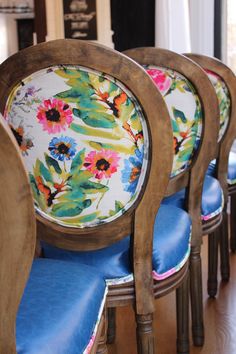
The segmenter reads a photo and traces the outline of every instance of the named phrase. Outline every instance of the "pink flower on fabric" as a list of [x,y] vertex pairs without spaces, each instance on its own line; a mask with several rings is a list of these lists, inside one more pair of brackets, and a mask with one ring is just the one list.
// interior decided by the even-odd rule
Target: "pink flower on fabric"
[[43,104],[38,107],[37,119],[38,119],[40,124],[42,124],[44,131],[48,131],[48,133],[54,133],[52,134],[58,133],[67,128],[71,123],[73,119],[72,115],[72,111],[67,103],[61,100],[53,98],[54,99],[48,99],[43,101]]
[[171,80],[163,71],[156,69],[147,69],[147,72],[153,80],[158,88],[162,93],[167,91],[170,88],[171,84]]
[[110,178],[113,173],[117,172],[118,162],[120,158],[116,152],[109,150],[102,149],[102,150],[97,152],[95,151],[91,151],[85,158],[84,166],[88,170],[93,174],[95,175],[95,178],[99,179],[99,180],[105,177],[106,178]]

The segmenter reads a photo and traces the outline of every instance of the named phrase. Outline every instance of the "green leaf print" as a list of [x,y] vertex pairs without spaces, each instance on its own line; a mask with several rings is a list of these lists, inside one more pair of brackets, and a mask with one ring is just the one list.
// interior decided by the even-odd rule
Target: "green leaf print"
[[60,202],[71,201],[84,201],[82,200],[86,197],[81,189],[82,188],[77,188],[70,191],[69,191],[63,194],[59,197],[56,199]]
[[82,75],[81,74],[80,70],[75,69],[71,69],[67,67],[62,67],[61,69],[55,70],[55,73],[60,76],[64,78],[70,79],[71,78],[78,78]]
[[135,153],[136,146],[135,145],[127,146],[117,144],[103,143],[93,141],[89,141],[88,144],[93,148],[97,150],[106,149],[114,151],[117,151],[118,153],[122,153],[130,155],[134,155]]
[[180,128],[177,122],[173,119],[171,119],[172,128],[174,133],[179,133],[180,129]]
[[80,224],[88,223],[91,222],[97,218],[99,214],[99,212],[95,212],[93,213],[92,213],[82,216],[70,218],[66,218],[66,221],[72,225],[75,224],[77,227]]
[[80,184],[80,188],[85,191],[84,192],[89,194],[98,193],[104,193],[110,189],[106,186],[102,184],[94,182],[88,181],[85,182],[83,182]]
[[59,98],[68,103],[77,103],[79,99],[80,93],[81,92],[77,89],[73,88],[72,89],[59,93],[54,96],[55,98]]
[[82,111],[84,112],[80,112],[80,117],[83,121],[86,124],[92,127],[99,128],[113,128],[117,126],[117,124],[113,115],[106,113],[99,112],[93,111]]
[[83,149],[77,153],[73,159],[71,166],[70,171],[72,174],[76,173],[76,171],[79,171],[83,165],[85,153],[85,148]]
[[90,179],[93,175],[92,173],[86,170],[87,171],[85,171],[80,170],[75,173],[69,178],[67,183],[69,187],[70,186],[72,189],[80,187],[81,183],[83,183]]
[[115,211],[118,212],[124,208],[124,206],[121,202],[116,200],[115,203]]
[[48,168],[53,167],[56,173],[61,174],[62,172],[62,171],[57,161],[51,157],[46,154],[45,155],[45,160],[48,167]]
[[94,129],[89,127],[83,126],[78,124],[72,123],[69,128],[76,132],[87,136],[88,135],[93,136],[98,138],[99,137],[106,138],[114,140],[120,140],[123,136],[122,134],[118,133],[119,134],[114,134],[114,132],[106,131],[102,131],[98,129]]
[[38,158],[35,165],[34,172],[35,176],[41,176],[43,177],[45,181],[52,183],[53,183],[53,180],[50,172]]
[[73,202],[67,203],[69,202],[55,204],[52,208],[52,215],[59,217],[69,217],[79,215],[84,209],[89,207],[91,204],[91,200],[89,199],[87,199],[82,202]]
[[180,118],[183,123],[187,123],[187,120],[185,115],[184,112],[183,112],[179,110],[174,107],[172,107],[172,109],[175,119],[176,119]]

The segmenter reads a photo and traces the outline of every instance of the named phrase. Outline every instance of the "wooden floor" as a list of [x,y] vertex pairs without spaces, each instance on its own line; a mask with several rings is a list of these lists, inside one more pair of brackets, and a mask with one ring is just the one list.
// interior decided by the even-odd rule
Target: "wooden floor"
[[[202,256],[203,266],[203,284],[204,298],[205,320],[205,344],[203,348],[198,348],[191,346],[190,354],[236,354],[236,254],[230,254],[231,272],[231,277],[229,283],[223,283],[219,282],[219,291],[216,299],[208,299],[206,291],[207,267],[207,236],[204,240]],[[176,354],[175,342],[176,338],[175,311],[175,294],[173,293],[161,299],[156,300],[155,327],[157,354]],[[127,307],[117,309],[117,336],[115,344],[108,346],[109,354],[136,354],[135,333],[135,329],[134,318],[132,308]]]

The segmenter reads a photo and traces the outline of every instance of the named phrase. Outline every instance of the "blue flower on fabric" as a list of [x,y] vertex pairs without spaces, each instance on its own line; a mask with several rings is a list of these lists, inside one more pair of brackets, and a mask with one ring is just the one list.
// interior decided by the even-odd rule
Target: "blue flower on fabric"
[[135,151],[135,155],[130,157],[129,158],[129,159],[124,160],[124,168],[122,171],[122,181],[125,185],[124,190],[133,194],[135,193],[139,178],[141,171],[143,160],[143,148],[142,151],[141,151],[137,148]]
[[49,150],[52,157],[61,161],[68,160],[69,160],[75,155],[76,151],[76,147],[77,145],[74,139],[66,136],[62,136],[58,138],[56,137],[55,137],[50,141],[48,149]]

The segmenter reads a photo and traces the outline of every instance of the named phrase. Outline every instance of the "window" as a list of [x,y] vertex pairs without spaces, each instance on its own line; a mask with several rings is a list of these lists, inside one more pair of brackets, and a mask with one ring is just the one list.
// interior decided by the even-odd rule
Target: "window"
[[236,1],[234,0],[227,0],[227,64],[236,74]]

